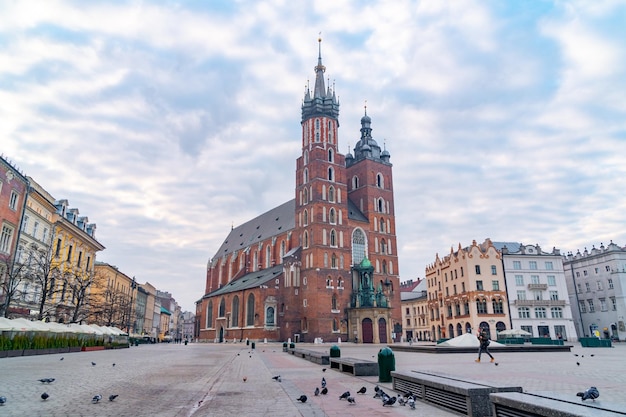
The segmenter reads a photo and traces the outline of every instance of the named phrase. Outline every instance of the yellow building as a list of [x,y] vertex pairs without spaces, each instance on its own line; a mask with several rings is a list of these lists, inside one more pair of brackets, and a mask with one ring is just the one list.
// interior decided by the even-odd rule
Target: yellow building
[[488,238],[480,245],[474,240],[471,246],[463,248],[459,245],[457,250],[451,249],[450,254],[442,258],[436,255],[435,262],[426,268],[426,276],[428,291],[428,311],[433,339],[452,338],[468,332],[476,333],[479,328],[485,329],[490,336],[495,338],[496,332],[511,328],[504,274],[501,255]]
[[127,331],[129,326],[133,326],[135,320],[135,310],[134,305],[137,298],[136,284],[132,278],[122,272],[115,266],[106,263],[95,262],[95,273],[91,290],[91,295],[89,301],[89,323],[94,323],[103,326],[114,326]]
[[57,210],[54,216],[54,236],[52,242],[52,255],[51,262],[52,278],[48,289],[49,293],[47,301],[48,307],[46,317],[54,319],[59,322],[80,322],[86,319],[88,314],[87,304],[91,283],[94,277],[94,266],[97,252],[106,248],[96,240],[95,235],[96,225],[89,222],[87,217],[79,215],[78,209],[70,208],[67,199],[54,202]]

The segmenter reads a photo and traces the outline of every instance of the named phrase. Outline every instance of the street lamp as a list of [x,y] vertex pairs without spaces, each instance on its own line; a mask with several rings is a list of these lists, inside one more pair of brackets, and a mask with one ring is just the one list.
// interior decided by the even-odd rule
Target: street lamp
[[137,285],[136,286],[136,281],[134,276],[133,276],[131,284],[131,294],[129,306],[128,318],[127,327],[128,335],[130,338],[130,329],[131,321],[132,307],[134,291]]

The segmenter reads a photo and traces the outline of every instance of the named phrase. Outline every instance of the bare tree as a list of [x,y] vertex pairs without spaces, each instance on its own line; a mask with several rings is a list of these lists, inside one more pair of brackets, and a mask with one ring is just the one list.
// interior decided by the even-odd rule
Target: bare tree
[[11,303],[22,295],[21,290],[21,284],[25,277],[26,264],[20,261],[19,256],[14,259],[9,255],[0,254],[0,293],[3,297],[2,301],[0,304],[0,316],[4,317],[8,317],[10,309]]
[[129,308],[129,294],[108,285],[104,286],[104,277],[101,277],[96,274],[91,289],[91,295],[89,299],[89,316],[91,320],[100,325],[107,326],[115,326],[123,329],[127,324]]
[[56,281],[61,278],[58,262],[55,262],[52,256],[51,248],[46,247],[44,248],[31,248],[28,255],[30,260],[27,275],[30,280],[35,283],[39,294],[34,298],[38,299],[38,310],[37,319],[41,320],[47,317],[54,306],[49,302],[56,293]]

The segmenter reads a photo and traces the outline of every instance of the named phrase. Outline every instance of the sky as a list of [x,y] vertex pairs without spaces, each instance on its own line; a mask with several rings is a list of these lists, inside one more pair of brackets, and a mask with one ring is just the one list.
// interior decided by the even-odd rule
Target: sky
[[373,137],[390,152],[393,169],[400,281],[423,277],[427,265],[474,240],[513,241],[574,252],[611,242],[626,246],[626,2],[609,0],[561,1],[324,0],[320,1],[25,1],[0,0],[0,152],[24,173],[34,179],[57,199],[65,199],[97,226],[96,237],[106,248],[96,258],[172,294],[184,310],[195,311],[195,302],[204,295],[207,262],[235,227],[295,197],[295,160],[301,153],[300,108],[307,83],[314,81],[320,32],[323,63],[340,101],[339,149],[345,155],[357,142],[365,104],[372,121]]

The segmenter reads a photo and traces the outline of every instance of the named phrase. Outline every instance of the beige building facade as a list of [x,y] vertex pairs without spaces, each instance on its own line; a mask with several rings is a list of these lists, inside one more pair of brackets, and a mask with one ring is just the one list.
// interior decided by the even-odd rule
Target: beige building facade
[[433,263],[426,268],[426,276],[428,291],[428,318],[430,322],[431,334],[434,340],[447,339],[467,333],[475,333],[480,329],[484,329],[495,339],[497,332],[511,328],[504,274],[501,254],[489,239],[487,239],[480,245],[474,240],[470,246],[464,248],[459,244],[457,249],[451,248],[449,255],[441,257],[437,254]]

